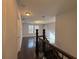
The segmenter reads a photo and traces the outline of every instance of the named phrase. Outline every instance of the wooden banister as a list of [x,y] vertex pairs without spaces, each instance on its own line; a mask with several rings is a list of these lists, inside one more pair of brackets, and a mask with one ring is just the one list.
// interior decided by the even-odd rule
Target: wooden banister
[[77,59],[71,55],[67,53],[61,49],[53,45],[49,44],[49,45],[58,51],[58,52],[67,57],[70,59]]
[[[38,36],[38,34],[36,34],[37,39],[36,40],[38,39],[38,42],[39,40],[43,40],[41,41],[43,46],[42,46],[42,49],[44,54],[47,54],[45,53],[46,51],[44,51],[46,48],[49,49],[52,53],[51,54],[54,54],[52,56],[54,56],[53,58],[56,58],[56,59],[63,59],[65,57],[69,59],[77,59],[71,55],[67,53],[61,49],[53,45],[51,45],[48,41],[45,35],[45,29],[43,29],[43,36]],[[48,48],[44,46],[47,45],[48,46]],[[43,37],[43,38],[40,38],[40,37]],[[52,49],[51,51],[50,48]],[[61,56],[59,54],[61,54]],[[48,59],[50,59],[49,57]],[[36,31],[37,32],[37,31]],[[39,42],[38,43],[39,43]],[[40,48],[40,47],[39,47]],[[49,47],[50,47],[50,48]],[[48,53],[47,53],[48,54]],[[49,55],[50,56],[50,55]],[[46,56],[47,57],[47,56]]]
[[[69,59],[76,59],[76,57],[74,57],[61,49],[55,46],[50,44],[51,43],[47,43],[45,40],[46,44],[47,44],[52,48],[56,49],[55,50],[63,55],[62,57],[63,59],[63,56],[67,57]],[[44,41],[44,40],[39,37],[40,40]]]

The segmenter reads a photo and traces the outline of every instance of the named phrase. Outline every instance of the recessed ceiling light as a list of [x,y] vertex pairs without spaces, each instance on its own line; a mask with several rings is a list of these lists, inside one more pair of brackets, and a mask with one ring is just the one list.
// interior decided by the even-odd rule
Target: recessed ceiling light
[[30,12],[25,12],[26,17],[27,16],[31,16],[33,14]]
[[31,15],[28,13],[24,15],[29,16]]

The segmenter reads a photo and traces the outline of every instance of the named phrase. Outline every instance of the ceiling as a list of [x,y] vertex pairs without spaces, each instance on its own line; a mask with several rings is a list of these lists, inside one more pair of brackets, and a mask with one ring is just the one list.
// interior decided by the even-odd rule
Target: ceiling
[[[76,4],[77,4],[76,0],[17,0],[17,2],[22,18],[23,22],[27,23],[31,23],[31,22],[39,20],[45,23],[45,20],[47,24],[47,21],[51,21],[51,18],[53,20],[53,17],[59,14],[69,11],[76,9]],[[27,10],[32,12],[32,16],[26,17],[28,16],[25,16],[24,12]],[[27,20],[28,20],[28,21],[27,22]],[[54,21],[52,21],[52,22],[53,22]]]

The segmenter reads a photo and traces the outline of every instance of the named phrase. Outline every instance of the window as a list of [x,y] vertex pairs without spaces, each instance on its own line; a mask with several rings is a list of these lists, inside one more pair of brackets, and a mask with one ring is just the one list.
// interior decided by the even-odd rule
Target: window
[[30,34],[35,33],[36,33],[36,29],[39,29],[39,25],[29,25],[28,27],[28,31]]
[[28,27],[29,33],[33,33],[33,25],[29,25]]
[[40,26],[36,25],[34,27],[34,33],[36,33],[36,29],[39,29],[39,27]]
[[39,27],[38,25],[35,25],[35,30],[40,28]]
[[49,32],[49,34],[48,39],[51,44],[55,44],[55,32]]

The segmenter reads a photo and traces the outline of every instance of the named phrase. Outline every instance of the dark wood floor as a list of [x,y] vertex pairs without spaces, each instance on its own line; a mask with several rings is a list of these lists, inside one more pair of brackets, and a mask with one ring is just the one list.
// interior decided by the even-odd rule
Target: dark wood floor
[[35,59],[35,38],[33,37],[24,37],[22,41],[22,48],[21,46],[22,53],[23,57],[22,55],[22,59]]

